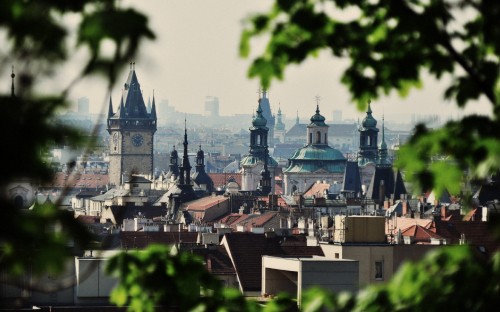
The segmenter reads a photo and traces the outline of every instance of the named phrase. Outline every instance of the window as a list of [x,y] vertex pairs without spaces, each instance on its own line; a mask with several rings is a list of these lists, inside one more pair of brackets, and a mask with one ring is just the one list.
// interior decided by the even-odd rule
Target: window
[[383,261],[375,261],[375,280],[383,280],[384,276],[382,275],[384,274],[383,269]]
[[340,257],[339,258],[339,253],[335,253],[335,259],[339,259]]

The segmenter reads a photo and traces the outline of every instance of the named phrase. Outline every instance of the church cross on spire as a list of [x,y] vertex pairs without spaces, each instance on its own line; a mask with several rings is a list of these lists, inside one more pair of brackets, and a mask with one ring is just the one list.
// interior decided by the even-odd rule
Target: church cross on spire
[[319,106],[319,105],[321,98],[319,95],[316,95],[315,98],[317,106]]

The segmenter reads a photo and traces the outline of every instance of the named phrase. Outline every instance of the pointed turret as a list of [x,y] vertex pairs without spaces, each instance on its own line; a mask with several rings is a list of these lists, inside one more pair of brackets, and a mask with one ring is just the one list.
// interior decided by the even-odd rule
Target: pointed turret
[[388,156],[387,145],[385,141],[385,131],[384,118],[383,116],[382,123],[382,138],[381,143],[379,149],[379,158],[378,165],[390,165],[390,163],[388,159]]
[[169,178],[174,177],[174,179],[176,179],[180,176],[179,175],[178,154],[175,148],[175,144],[173,147],[172,153],[171,151],[170,156],[169,170],[167,173],[166,177]]
[[282,112],[279,104],[279,107],[277,115],[277,121],[275,126],[275,130],[283,130],[285,129],[285,125],[282,120]]
[[271,105],[268,96],[268,92],[266,89],[262,89],[262,96],[259,100],[259,105],[262,111],[261,113],[262,113],[263,118],[265,118],[267,127],[269,128],[268,139],[269,146],[274,146],[273,137],[274,139],[274,134],[275,118],[272,113],[271,109]]
[[126,118],[126,114],[124,105],[123,96],[122,97],[120,102],[119,113],[119,118],[122,119]]
[[108,114],[108,119],[110,118],[114,115],[113,110],[112,102],[112,98],[111,95],[109,99]]
[[205,190],[208,194],[214,191],[214,184],[212,180],[205,171],[204,156],[204,152],[199,144],[199,149],[196,156],[196,170],[193,174],[192,177],[193,182],[200,188]]
[[14,97],[15,97],[15,92],[14,81],[15,75],[14,71],[14,67],[12,64],[12,70],[11,77],[12,81],[11,88],[11,96]]
[[268,122],[263,113],[263,99],[265,99],[266,94],[264,91],[264,98],[259,99],[256,114],[253,118],[251,127],[249,128],[250,132],[250,147],[249,154],[244,156],[240,162],[242,173],[242,191],[255,191],[258,187],[260,178],[257,173],[267,158],[269,167],[276,168],[277,162],[266,154],[266,150],[268,147],[268,141],[270,129],[267,127]]
[[264,166],[260,173],[261,177],[258,188],[258,191],[260,191],[261,195],[269,195],[272,189],[271,184],[271,175],[269,170],[268,169],[268,150],[266,147],[266,156],[264,162]]
[[130,71],[128,76],[127,81],[124,85],[124,92],[125,90],[124,99],[124,104],[127,114],[129,118],[143,118],[147,117],[147,109],[145,104],[143,98],[140,86],[135,70],[135,63],[131,63]]
[[154,92],[153,93],[153,97],[152,106],[150,112],[150,117],[151,119],[155,119],[155,120],[157,119],[156,108]]
[[[185,184],[189,184],[191,183],[190,176],[191,166],[189,161],[188,152],[188,144],[187,135],[186,118],[185,120],[185,130],[183,146],[184,146],[183,158],[181,170],[181,182],[183,179]],[[183,182],[180,183],[183,184]]]
[[358,160],[359,165],[363,166],[369,163],[373,163],[376,164],[378,159],[378,135],[379,129],[375,126],[377,126],[377,121],[372,115],[371,103],[369,100],[365,118],[362,121],[361,125],[358,130],[360,134],[360,138]]

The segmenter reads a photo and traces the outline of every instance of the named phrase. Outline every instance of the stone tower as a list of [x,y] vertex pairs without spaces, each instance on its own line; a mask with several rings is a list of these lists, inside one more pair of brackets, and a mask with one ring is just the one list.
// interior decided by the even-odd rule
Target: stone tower
[[149,112],[143,100],[142,93],[135,70],[135,63],[130,63],[130,71],[127,80],[124,86],[118,109],[114,112],[111,98],[110,97],[107,124],[107,130],[110,135],[109,148],[109,176],[110,184],[117,186],[121,185],[128,177],[134,174],[144,175],[150,178],[153,174],[153,149],[154,135],[157,129],[157,121],[155,99],[153,94],[152,106]]

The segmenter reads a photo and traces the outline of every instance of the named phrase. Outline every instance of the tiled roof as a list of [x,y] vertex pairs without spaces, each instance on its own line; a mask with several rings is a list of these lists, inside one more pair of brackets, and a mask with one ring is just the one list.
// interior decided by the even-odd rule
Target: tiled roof
[[328,137],[332,138],[335,137],[347,136],[348,137],[358,136],[359,135],[358,128],[357,124],[353,123],[351,124],[330,124],[329,126],[328,133]]
[[397,217],[395,218],[391,218],[389,222],[386,222],[386,234],[397,234],[399,229],[404,230],[409,228],[414,225],[417,225],[424,228],[435,232],[435,229],[433,219],[423,219],[403,217]]
[[224,186],[229,182],[233,181],[237,183],[237,184],[241,186],[241,182],[242,176],[241,178],[241,173],[208,173],[208,174],[214,183],[214,187],[216,188]]
[[239,222],[244,220],[248,218],[250,216],[247,214],[239,214],[235,213],[224,217],[218,221],[220,222],[220,223],[230,227],[235,228],[236,224]]
[[430,230],[422,226],[415,224],[401,231],[402,236],[408,236],[413,237],[415,242],[430,242],[431,238],[435,238],[439,239],[443,237]]
[[304,197],[310,197],[314,196],[318,197],[323,197],[324,193],[325,190],[329,190],[330,186],[330,184],[328,183],[318,182],[320,183],[315,183],[311,185],[309,189],[304,192]]
[[110,209],[114,217],[117,224],[123,224],[123,219],[132,219],[136,217],[140,214],[143,217],[150,219],[156,217],[165,215],[166,213],[165,207],[159,206],[117,206],[115,205],[104,209]]
[[324,256],[323,252],[319,246],[312,247],[304,246],[282,246],[281,243],[284,238],[276,236],[267,238],[265,234],[241,233],[224,234],[227,242],[227,247],[232,258],[239,280],[244,291],[260,291],[261,287],[262,265],[262,255],[305,257],[309,257],[313,255]]
[[447,239],[449,244],[459,244],[462,234],[463,234],[468,245],[476,246],[484,256],[489,256],[496,251],[500,251],[500,241],[496,240],[490,228],[488,222],[476,221],[472,221],[452,220],[448,221],[438,220],[436,223],[436,233]]
[[245,231],[251,231],[253,227],[265,227],[268,222],[275,221],[279,223],[279,221],[273,219],[281,217],[275,212],[268,212],[263,214],[249,215],[249,217],[243,220],[236,221],[236,225],[240,225],[244,226]]
[[305,124],[295,124],[287,131],[285,136],[288,137],[303,137],[305,141],[306,138],[307,132],[307,125]]
[[219,275],[226,274],[234,274],[236,273],[228,254],[226,250],[223,246],[217,246],[214,248],[194,248],[190,252],[201,257],[204,261],[209,272],[213,274]]
[[105,188],[109,181],[109,176],[106,174],[84,173],[79,173],[72,175],[60,172],[56,172],[51,183],[44,185],[44,187],[61,188],[69,187],[72,188],[90,188],[94,189],[99,188]]
[[188,211],[200,211],[205,210],[214,206],[221,203],[229,200],[229,197],[226,197],[222,195],[217,195],[219,196],[211,196],[203,197],[199,199],[188,202],[185,207]]
[[[277,205],[283,207],[285,207],[287,205],[285,199],[281,196],[277,196]],[[269,198],[268,196],[264,196],[259,198],[259,201],[263,201],[268,207],[269,205]]]

